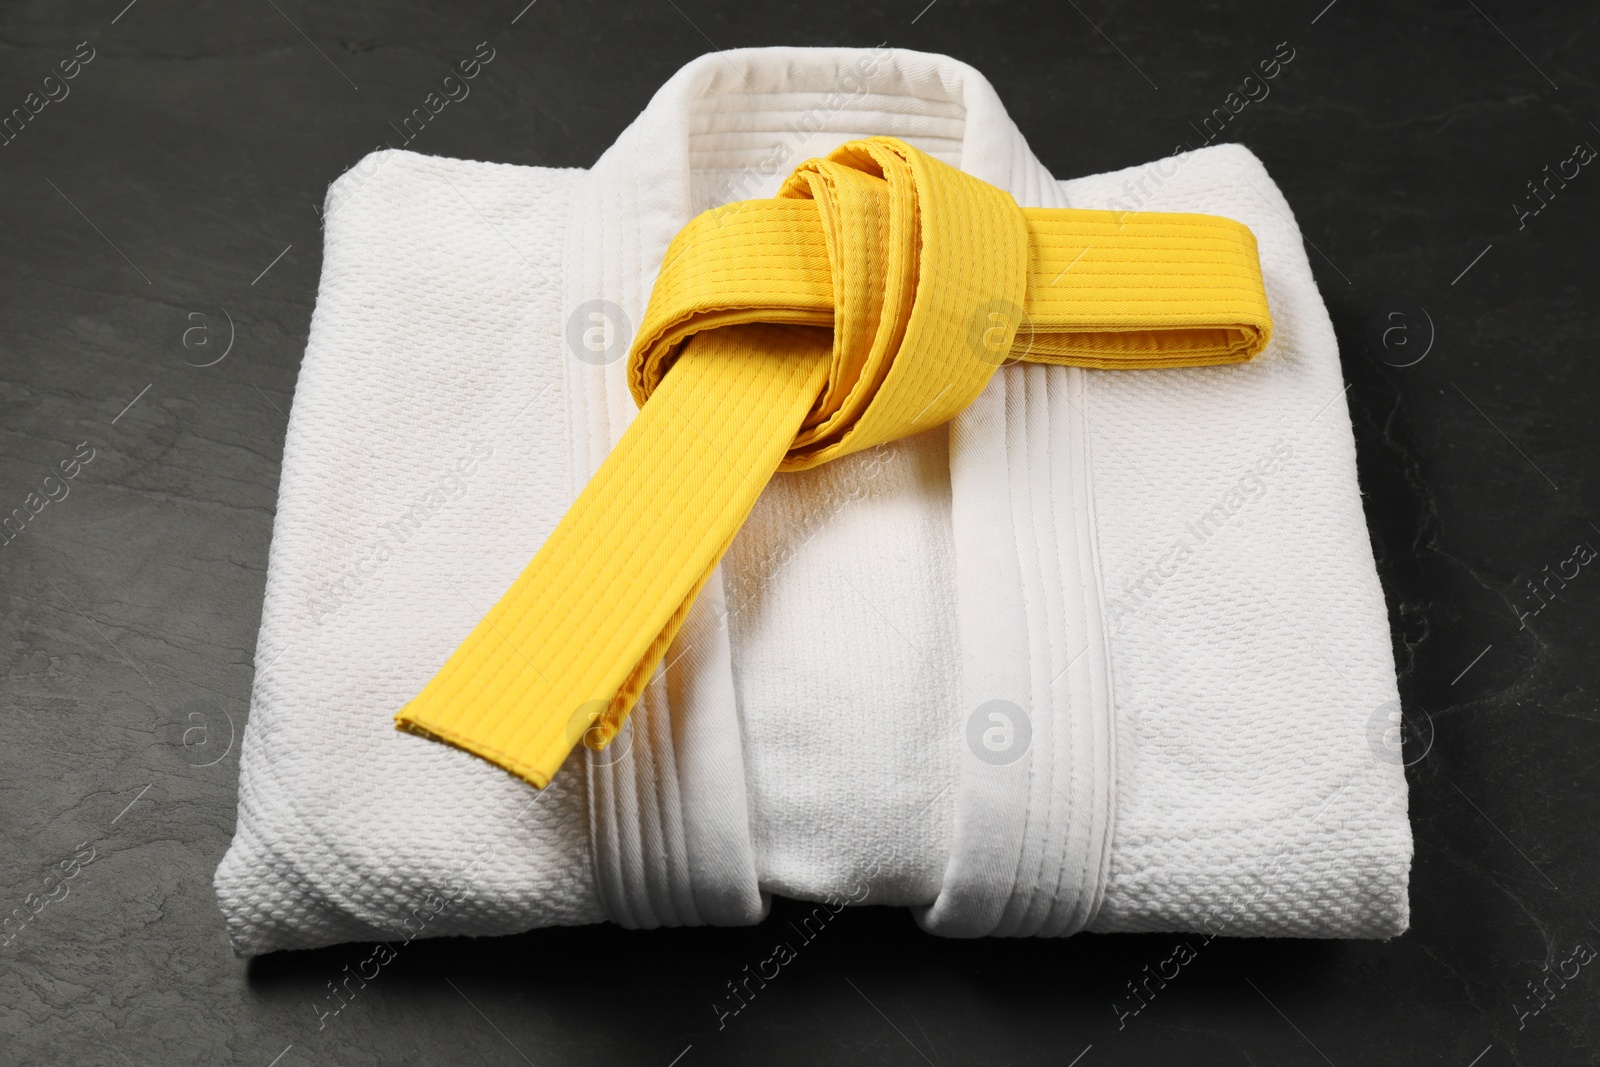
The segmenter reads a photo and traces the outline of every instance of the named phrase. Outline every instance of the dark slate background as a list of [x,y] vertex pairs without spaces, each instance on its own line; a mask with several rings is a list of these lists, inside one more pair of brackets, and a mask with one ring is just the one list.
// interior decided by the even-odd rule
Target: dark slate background
[[[1600,575],[1587,568],[1534,617],[1526,585],[1600,537],[1584,466],[1599,440],[1593,274],[1600,167],[1588,166],[1534,216],[1526,184],[1600,135],[1595,79],[1600,13],[1593,5],[1431,0],[1264,3],[781,3],[662,0],[622,6],[558,0],[329,6],[297,0],[34,2],[0,6],[0,112],[10,111],[85,40],[95,57],[0,155],[0,512],[10,512],[85,440],[95,456],[0,556],[0,903],[28,914],[47,873],[78,855],[80,873],[0,951],[0,1064],[246,1064],[922,1064],[1574,1064],[1600,1061],[1600,965],[1550,983],[1540,1012],[1528,987],[1600,937],[1594,830],[1600,813],[1593,639]],[[1227,132],[1262,156],[1299,216],[1342,346],[1372,537],[1389,602],[1410,726],[1414,929],[1388,944],[1216,940],[1120,1031],[1112,1002],[1172,948],[1172,936],[1080,936],[1065,942],[951,942],[923,937],[903,911],[846,912],[721,1032],[708,1005],[729,978],[768,953],[784,904],[765,928],[634,933],[598,928],[414,944],[321,1031],[311,1005],[367,945],[241,961],[231,956],[209,882],[234,826],[235,783],[285,427],[318,279],[322,193],[484,39],[498,51],[466,102],[449,106],[411,146],[423,152],[526,164],[588,166],[679,65],[716,46],[888,44],[949,53],[985,70],[1044,162],[1064,178],[1164,156],[1280,41],[1296,50],[1266,101],[1248,106]]]

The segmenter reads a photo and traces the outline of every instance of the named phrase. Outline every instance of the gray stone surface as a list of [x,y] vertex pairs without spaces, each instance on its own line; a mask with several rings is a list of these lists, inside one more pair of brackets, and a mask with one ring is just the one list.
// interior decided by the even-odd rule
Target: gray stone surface
[[[190,4],[115,1],[0,6],[0,113],[18,106],[74,53],[94,55],[0,152],[0,513],[62,489],[0,554],[0,896],[30,918],[0,950],[0,1064],[542,1064],[1205,1064],[1596,1063],[1600,972],[1551,979],[1580,943],[1596,947],[1597,667],[1591,650],[1600,578],[1583,569],[1541,611],[1525,586],[1600,536],[1584,475],[1597,443],[1594,278],[1599,177],[1586,167],[1539,207],[1526,188],[1585,141],[1600,146],[1594,79],[1597,17],[1586,4],[1092,3],[774,4],[674,0],[628,5],[416,2],[335,9],[294,0]],[[1374,540],[1388,593],[1410,716],[1433,744],[1411,769],[1416,840],[1412,932],[1389,943],[1212,942],[1121,1028],[1113,1004],[1171,953],[1174,937],[1079,937],[1064,943],[951,943],[921,936],[904,913],[867,909],[842,915],[721,1031],[709,1006],[728,980],[769,954],[793,908],[750,930],[631,932],[600,928],[413,945],[320,1029],[313,1004],[370,946],[234,960],[209,885],[233,827],[235,782],[285,425],[319,274],[319,205],[327,183],[386,137],[454,61],[486,39],[499,53],[465,102],[450,106],[411,146],[425,152],[529,164],[588,165],[680,64],[714,46],[880,43],[951,53],[986,70],[1044,161],[1061,177],[1121,167],[1168,153],[1285,39],[1296,60],[1224,133],[1261,154],[1295,207],[1341,338]]]

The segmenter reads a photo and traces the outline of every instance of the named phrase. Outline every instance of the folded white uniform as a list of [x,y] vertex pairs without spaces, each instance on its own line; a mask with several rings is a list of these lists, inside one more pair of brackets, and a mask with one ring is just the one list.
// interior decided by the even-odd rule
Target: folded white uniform
[[[1387,937],[1407,928],[1411,844],[1387,616],[1365,528],[1335,339],[1289,208],[1255,156],[1237,145],[1208,148],[1117,173],[1058,182],[1040,165],[981,74],[951,58],[892,50],[764,49],[708,55],[681,70],[591,170],[530,168],[381,151],[329,189],[323,278],[287,436],[233,843],[215,878],[235,949],[243,955],[350,940],[506,932],[609,920],[631,926],[756,923],[773,895],[908,906],[931,932],[960,936],[1197,929],[1251,936]],[[856,136],[895,135],[1035,206],[1201,212],[1242,220],[1255,233],[1276,330],[1271,346],[1252,364],[1187,370],[1104,372],[1012,365],[950,426],[771,483],[621,737],[604,753],[578,752],[543,794],[470,754],[395,730],[392,720],[525,566],[632,417],[623,359],[669,240],[694,213],[733,200],[770,195],[796,163]]]

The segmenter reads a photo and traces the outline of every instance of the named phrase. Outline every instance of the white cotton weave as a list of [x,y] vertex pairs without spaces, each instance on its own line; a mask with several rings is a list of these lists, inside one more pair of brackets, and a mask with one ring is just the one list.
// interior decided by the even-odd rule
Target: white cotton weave
[[[1193,929],[1254,936],[1383,937],[1405,930],[1411,846],[1403,769],[1385,734],[1396,696],[1386,614],[1363,519],[1335,339],[1289,208],[1255,156],[1237,145],[1210,148],[1109,175],[1056,182],[1037,161],[981,74],[949,58],[897,50],[779,49],[721,52],[685,66],[591,170],[516,167],[381,151],[329,189],[323,276],[288,431],[241,775],[238,828],[215,885],[240,955],[362,939],[495,933],[608,920],[636,926],[759,922],[771,893],[819,900],[867,885],[866,903],[910,906],[927,929],[952,936]],[[794,165],[855,136],[896,135],[1034,205],[1205,212],[1241,220],[1256,234],[1275,328],[1272,346],[1251,365],[1133,373],[1012,365],[950,426],[772,482],[618,741],[603,753],[578,752],[543,794],[470,754],[394,730],[392,720],[523,568],[632,417],[622,362],[668,241],[700,209],[771,192]]]

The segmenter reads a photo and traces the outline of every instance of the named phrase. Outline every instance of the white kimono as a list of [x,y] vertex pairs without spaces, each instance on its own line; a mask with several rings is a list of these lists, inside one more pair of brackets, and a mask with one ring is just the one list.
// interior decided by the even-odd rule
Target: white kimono
[[[958,936],[1185,930],[1249,936],[1387,937],[1405,930],[1411,842],[1387,615],[1366,532],[1335,338],[1289,207],[1254,155],[1238,145],[1205,148],[1111,174],[1057,181],[1039,163],[982,74],[948,57],[893,50],[771,48],[710,54],[681,69],[591,170],[531,168],[384,151],[369,156],[329,188],[323,277],[289,425],[240,779],[238,831],[215,879],[235,950],[242,955],[361,939],[496,933],[609,920],[628,926],[758,923],[771,896],[909,907],[930,932]],[[395,730],[392,720],[526,565],[633,416],[624,359],[669,239],[700,210],[773,192],[797,162],[874,133],[899,137],[1035,206],[1201,212],[1239,219],[1254,231],[1276,331],[1269,349],[1249,365],[1122,372],[1013,364],[951,425],[806,472],[776,475],[620,737],[602,753],[579,749],[543,793],[468,753]]]

